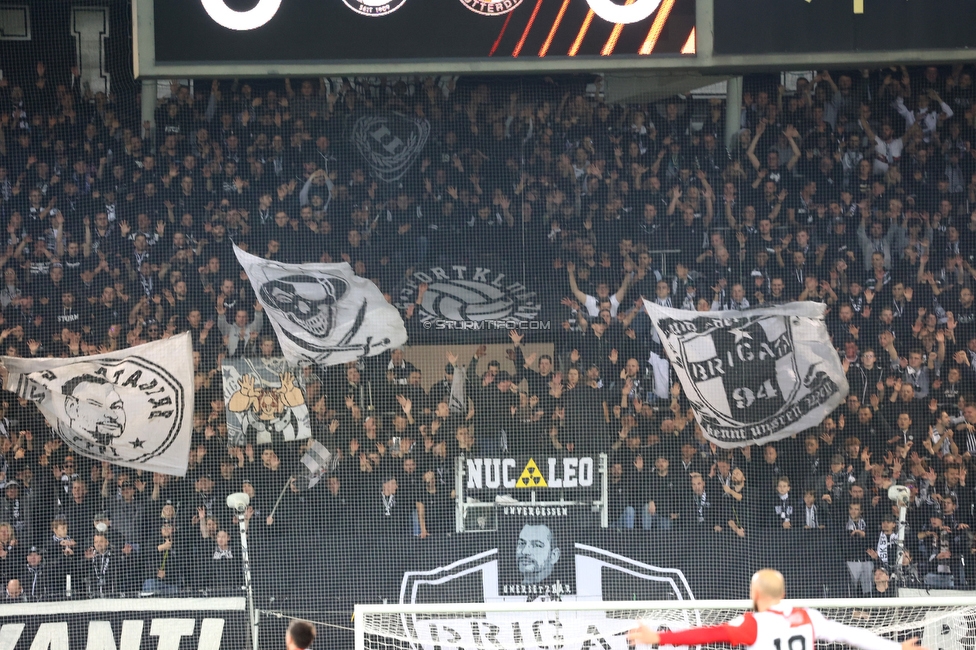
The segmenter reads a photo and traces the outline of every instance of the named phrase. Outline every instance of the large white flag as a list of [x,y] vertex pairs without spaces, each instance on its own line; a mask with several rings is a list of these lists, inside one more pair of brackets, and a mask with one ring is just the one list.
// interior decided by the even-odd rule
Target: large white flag
[[824,321],[825,305],[805,302],[745,311],[697,312],[665,308],[645,300],[644,304],[706,437],[721,447],[738,447],[777,440],[816,426],[847,397],[848,384],[838,356],[831,344]]
[[407,339],[406,329],[397,309],[385,300],[378,288],[369,280],[356,276],[348,264],[285,264],[256,257],[234,246],[234,250],[278,336],[285,358],[292,364],[338,365],[365,356],[372,356],[405,343]]
[[66,445],[80,455],[130,468],[179,476],[186,474],[191,439],[194,398],[192,347],[189,333],[117,352],[72,359],[51,358],[35,359],[3,357],[2,361],[8,372],[5,388],[34,403]]

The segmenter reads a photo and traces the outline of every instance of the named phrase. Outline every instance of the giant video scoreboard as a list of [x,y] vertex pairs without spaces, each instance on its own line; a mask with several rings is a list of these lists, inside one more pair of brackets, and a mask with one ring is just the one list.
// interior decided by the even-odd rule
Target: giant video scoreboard
[[206,76],[250,77],[255,76],[537,72],[702,71],[736,75],[752,69],[806,69],[822,66],[872,67],[900,63],[971,61],[976,41],[976,0],[133,0],[135,73],[149,77]]

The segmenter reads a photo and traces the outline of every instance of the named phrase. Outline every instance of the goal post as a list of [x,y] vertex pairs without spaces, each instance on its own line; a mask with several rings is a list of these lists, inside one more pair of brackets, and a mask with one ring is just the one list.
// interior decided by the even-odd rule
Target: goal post
[[[639,621],[659,629],[682,629],[725,622],[752,608],[752,601],[684,601],[611,602],[597,601],[355,605],[355,650],[390,650],[410,648],[422,650],[627,650],[626,632]],[[949,597],[862,599],[822,599],[786,602],[791,605],[817,608],[827,617],[849,625],[866,628],[882,636],[896,640],[918,637],[929,650],[972,650],[976,645],[976,598],[969,594]]]

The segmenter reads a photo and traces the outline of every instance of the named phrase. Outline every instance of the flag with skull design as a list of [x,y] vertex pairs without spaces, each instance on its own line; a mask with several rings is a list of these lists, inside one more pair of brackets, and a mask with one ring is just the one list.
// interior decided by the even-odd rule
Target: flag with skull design
[[406,343],[407,335],[403,321],[397,309],[389,303],[370,280],[356,276],[349,264],[286,264],[257,257],[235,246],[234,250],[275,330],[285,358],[292,364],[328,366],[340,364],[366,356],[371,356]]

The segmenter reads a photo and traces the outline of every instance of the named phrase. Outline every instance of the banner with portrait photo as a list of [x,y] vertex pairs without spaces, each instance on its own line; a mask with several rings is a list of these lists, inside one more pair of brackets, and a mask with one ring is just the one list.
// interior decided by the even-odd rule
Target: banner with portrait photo
[[577,530],[591,515],[584,506],[546,506],[523,503],[503,506],[498,512],[499,524],[499,543],[498,594],[503,597],[511,596],[525,597],[528,602],[575,598],[577,587],[574,554],[574,537]]
[[718,446],[727,448],[772,442],[801,432],[820,424],[848,395],[848,383],[837,353],[833,347],[824,321],[825,305],[811,302],[800,302],[744,311],[695,312],[666,308],[644,300],[645,307],[706,438]]
[[306,400],[303,374],[283,358],[230,358],[223,361],[222,378],[229,444],[241,446],[246,444],[263,445],[303,440],[311,437],[311,430],[309,410]]
[[247,276],[275,331],[285,358],[293,365],[308,365],[331,366],[378,354],[404,344],[407,339],[406,329],[399,312],[370,280],[357,276],[348,264],[286,264],[256,257],[235,246],[234,251]]
[[93,459],[139,470],[181,476],[187,472],[194,399],[192,348],[189,332],[116,352],[74,359],[1,357],[8,374],[3,387],[36,405],[54,431],[73,452]]

